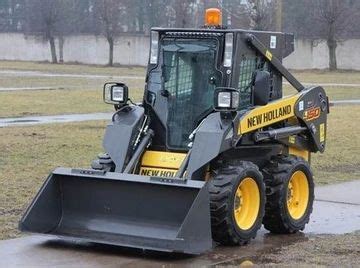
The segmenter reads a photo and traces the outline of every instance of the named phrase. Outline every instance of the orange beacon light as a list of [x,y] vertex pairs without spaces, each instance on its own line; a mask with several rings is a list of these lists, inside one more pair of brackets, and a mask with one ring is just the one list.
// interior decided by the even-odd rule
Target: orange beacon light
[[208,26],[220,26],[222,23],[222,15],[220,9],[216,8],[210,8],[206,10],[205,15],[205,25]]

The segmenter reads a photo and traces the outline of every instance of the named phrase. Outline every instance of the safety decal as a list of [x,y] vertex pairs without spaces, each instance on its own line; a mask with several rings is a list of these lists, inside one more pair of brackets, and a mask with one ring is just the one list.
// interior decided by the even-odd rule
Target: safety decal
[[320,137],[320,142],[324,142],[325,140],[325,124],[323,123],[321,124],[320,125],[319,133]]

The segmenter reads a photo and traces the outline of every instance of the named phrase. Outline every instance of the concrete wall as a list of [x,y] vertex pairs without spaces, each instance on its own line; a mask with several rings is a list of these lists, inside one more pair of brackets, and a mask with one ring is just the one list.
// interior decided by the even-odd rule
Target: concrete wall
[[[296,40],[295,45],[295,51],[290,55],[284,59],[284,63],[288,68],[295,69],[324,69],[328,68],[329,60],[328,49],[325,41]],[[353,39],[339,43],[336,51],[338,68],[341,69],[345,69],[360,70],[360,39]]]
[[[0,60],[48,61],[51,60],[49,45],[40,38],[11,33],[0,33]],[[66,37],[64,45],[64,62],[78,62],[92,64],[106,64],[108,60],[108,45],[106,39],[100,36],[81,35]],[[295,69],[323,69],[328,68],[328,50],[325,42],[313,42],[309,40],[296,40],[295,45],[295,52],[285,59],[284,63],[288,68]],[[114,49],[114,62],[123,65],[147,65],[149,50],[149,38],[144,36],[132,35],[128,35],[117,38]],[[341,69],[347,69],[360,70],[360,39],[344,41],[338,45],[337,52],[338,67]]]
[[[25,36],[21,34],[11,33],[0,33],[0,60],[12,60],[35,61],[51,61],[51,56],[48,42],[45,42],[40,38],[32,36]],[[105,38],[98,36],[82,35],[80,36],[70,36],[65,38],[63,53],[65,62],[76,62],[92,64],[107,64],[109,47]],[[116,39],[114,47],[114,62],[123,65],[146,65],[148,60],[149,50],[149,38],[144,36],[128,35]],[[59,54],[58,43],[57,44],[57,54]]]

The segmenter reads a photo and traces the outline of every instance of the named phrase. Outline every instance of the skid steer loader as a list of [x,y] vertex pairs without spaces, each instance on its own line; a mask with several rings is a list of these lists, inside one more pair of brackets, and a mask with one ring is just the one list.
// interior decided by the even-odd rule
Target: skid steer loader
[[[221,26],[221,14],[216,8],[206,11],[206,26],[198,29],[175,29],[153,28],[151,32],[151,45],[143,101],[136,105],[129,97],[128,87],[123,83],[107,83],[104,87],[104,101],[115,106],[116,111],[107,127],[103,142],[105,153],[98,156],[90,169],[57,168],[49,176],[20,221],[20,230],[94,242],[153,250],[197,254],[212,248],[213,244],[244,245],[254,238],[261,225],[272,233],[293,233],[304,229],[309,220],[314,198],[314,184],[310,164],[310,153],[324,152],[327,129],[326,121],[329,110],[329,103],[324,89],[318,86],[305,88],[282,64],[282,59],[294,51],[294,38],[291,34],[230,29]],[[298,92],[292,96],[282,97],[283,76]]]

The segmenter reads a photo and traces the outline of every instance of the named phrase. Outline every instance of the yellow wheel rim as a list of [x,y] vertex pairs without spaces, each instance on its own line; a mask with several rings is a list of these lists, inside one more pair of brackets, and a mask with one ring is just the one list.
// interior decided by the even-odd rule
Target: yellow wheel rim
[[237,189],[235,193],[234,204],[234,216],[236,223],[239,228],[243,230],[247,230],[251,228],[254,224],[258,216],[260,205],[260,192],[257,184],[253,178],[247,177],[242,180]]
[[293,219],[297,220],[301,218],[305,213],[308,205],[309,197],[309,187],[307,177],[303,171],[295,171],[291,177],[288,184],[287,195],[287,208],[290,215]]

